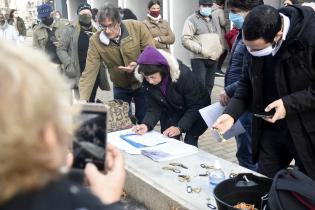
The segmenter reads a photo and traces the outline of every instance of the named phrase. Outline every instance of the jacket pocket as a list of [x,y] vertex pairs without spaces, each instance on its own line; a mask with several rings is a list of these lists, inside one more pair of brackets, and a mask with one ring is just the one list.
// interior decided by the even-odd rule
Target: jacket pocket
[[43,34],[41,35],[39,35],[37,39],[38,43],[40,47],[44,47],[46,45],[47,39],[45,35]]

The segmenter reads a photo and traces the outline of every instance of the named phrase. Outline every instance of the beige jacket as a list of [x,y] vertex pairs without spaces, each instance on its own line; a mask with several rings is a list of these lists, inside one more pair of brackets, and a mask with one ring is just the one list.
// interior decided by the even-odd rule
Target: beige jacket
[[153,38],[157,38],[158,36],[159,41],[155,39],[154,40],[154,41],[156,48],[164,50],[168,52],[170,51],[170,45],[175,43],[175,38],[174,34],[171,29],[168,22],[165,20],[161,19],[157,22],[148,17],[147,19],[143,21],[143,22],[149,30]]
[[212,18],[216,20],[216,22],[219,22],[221,29],[220,38],[222,45],[224,49],[228,49],[228,45],[225,39],[226,27],[228,25],[228,21],[225,17],[224,11],[222,7],[214,3],[212,7]]
[[[209,42],[213,46],[217,45],[216,50],[220,49],[219,51],[212,53],[216,55],[222,53],[222,44],[220,38],[221,32],[221,28],[219,22],[215,19],[211,18],[207,19],[201,16],[198,11],[196,13],[187,18],[184,24],[181,40],[184,47],[191,52],[191,58],[194,59],[198,58],[201,59],[208,59],[217,60],[217,58],[212,58],[209,53],[212,49],[209,49]],[[216,39],[208,39],[204,37],[212,37]],[[204,40],[208,40],[205,43]]]
[[145,47],[148,45],[154,46],[153,40],[147,28],[141,22],[133,20],[126,20],[122,22],[121,27],[122,32],[120,42],[118,45],[111,40],[108,45],[103,43],[100,39],[100,35],[101,31],[96,33],[91,37],[86,62],[86,66],[81,76],[79,83],[80,99],[83,100],[88,100],[91,94],[99,69],[100,63],[103,61],[107,67],[109,72],[110,78],[113,83],[114,87],[117,87],[129,89],[136,89],[140,87],[139,81],[135,78],[133,73],[128,73],[118,69],[118,66],[128,66],[131,62],[135,62]]

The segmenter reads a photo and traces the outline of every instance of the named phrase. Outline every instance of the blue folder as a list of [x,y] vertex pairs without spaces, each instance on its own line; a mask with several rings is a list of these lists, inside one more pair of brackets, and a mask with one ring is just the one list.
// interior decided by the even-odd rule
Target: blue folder
[[139,134],[135,134],[131,133],[132,134],[128,134],[120,135],[121,140],[122,139],[133,146],[137,148],[144,148],[149,146],[147,146],[133,141],[128,138],[130,136],[137,135]]

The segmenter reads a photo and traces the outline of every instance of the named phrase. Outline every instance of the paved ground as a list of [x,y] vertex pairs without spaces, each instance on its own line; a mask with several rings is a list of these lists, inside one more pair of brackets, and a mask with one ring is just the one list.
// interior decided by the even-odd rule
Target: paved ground
[[[218,142],[212,138],[211,137],[209,130],[208,130],[200,137],[199,142],[199,148],[210,153],[220,157],[226,160],[237,163],[237,160],[235,156],[236,150],[235,138],[228,141],[221,143]],[[215,81],[215,85],[213,89],[212,96],[212,103],[217,102],[218,100],[218,96],[223,86],[223,77],[216,77]],[[113,98],[112,91],[106,91],[98,90],[97,94],[97,98],[98,98],[104,101],[112,100]],[[30,46],[31,46],[32,41],[31,37],[27,37],[27,38],[24,43],[25,45]]]

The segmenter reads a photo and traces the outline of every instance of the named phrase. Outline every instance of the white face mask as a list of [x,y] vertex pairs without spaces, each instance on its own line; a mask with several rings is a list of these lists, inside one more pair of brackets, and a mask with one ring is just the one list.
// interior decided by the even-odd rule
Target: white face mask
[[261,57],[266,56],[272,54],[273,57],[276,54],[280,48],[282,44],[282,40],[281,39],[278,43],[273,46],[274,45],[271,45],[263,49],[257,51],[253,51],[247,46],[246,45],[248,52],[249,50],[250,54],[256,57]]
[[261,57],[269,55],[273,52],[275,48],[274,49],[271,45],[263,49],[256,51],[252,51],[251,48],[250,49],[247,45],[247,50],[248,50],[250,54],[256,57]]

